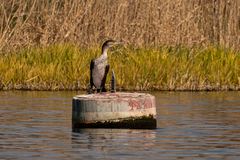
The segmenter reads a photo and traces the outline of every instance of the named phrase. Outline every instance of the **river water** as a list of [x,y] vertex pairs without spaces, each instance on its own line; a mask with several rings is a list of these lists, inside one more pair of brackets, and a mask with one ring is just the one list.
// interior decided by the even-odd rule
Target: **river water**
[[9,92],[2,91],[0,94],[0,159],[8,160],[12,159],[23,160],[63,160],[86,159],[168,159],[205,159],[218,160],[216,159],[236,160],[240,159],[240,92],[154,92],[157,102],[157,122],[158,128],[154,130],[107,129],[83,129],[78,132],[72,132],[71,125],[71,101],[73,96],[80,93],[74,92],[63,92],[7,91]]

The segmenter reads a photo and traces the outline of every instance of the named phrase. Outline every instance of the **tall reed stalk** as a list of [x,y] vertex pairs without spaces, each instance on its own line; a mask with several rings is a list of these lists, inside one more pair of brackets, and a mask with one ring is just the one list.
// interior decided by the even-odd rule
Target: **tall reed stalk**
[[130,1],[126,0],[86,0],[88,1],[80,0],[0,0],[0,51],[13,50],[17,48],[36,46],[47,46],[52,44],[65,43],[72,43],[80,45],[78,46],[91,47],[100,43],[105,39],[109,38],[120,39],[130,44],[140,47],[165,45],[172,46],[178,45],[191,46],[199,46],[218,45],[230,48],[240,49],[240,0],[137,0]]

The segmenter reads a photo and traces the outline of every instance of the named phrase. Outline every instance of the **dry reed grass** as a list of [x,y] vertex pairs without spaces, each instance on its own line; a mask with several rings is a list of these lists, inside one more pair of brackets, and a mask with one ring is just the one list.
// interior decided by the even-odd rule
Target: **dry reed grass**
[[86,1],[78,0],[7,0],[9,1],[1,0],[0,11],[0,51],[12,50],[18,48],[40,45],[45,46],[52,44],[65,42],[77,44],[80,46],[93,46],[100,43],[105,39],[111,37],[115,39],[120,39],[129,44],[137,46],[182,45],[188,46],[203,45],[219,45],[225,47],[239,49],[240,39],[240,0],[194,0],[141,0],[137,1],[119,0],[109,0],[105,1],[97,0],[90,0]]

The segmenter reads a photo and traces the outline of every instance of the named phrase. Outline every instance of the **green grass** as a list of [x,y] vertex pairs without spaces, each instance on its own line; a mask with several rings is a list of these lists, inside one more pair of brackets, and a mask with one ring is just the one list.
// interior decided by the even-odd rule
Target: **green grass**
[[[114,69],[117,80],[117,90],[240,90],[240,53],[229,49],[224,49],[216,47],[200,48],[169,47],[149,48],[142,48],[134,49],[130,47],[125,48],[124,47],[114,48],[109,52],[109,62],[111,69]],[[43,48],[38,48],[24,49],[14,53],[0,54],[0,89],[4,90],[13,89],[46,90],[82,90],[86,89],[89,83],[89,68],[90,60],[100,54],[100,50],[98,47],[89,49],[82,49],[70,44],[64,44],[60,45],[54,45]],[[109,87],[110,76],[108,76],[107,83]]]

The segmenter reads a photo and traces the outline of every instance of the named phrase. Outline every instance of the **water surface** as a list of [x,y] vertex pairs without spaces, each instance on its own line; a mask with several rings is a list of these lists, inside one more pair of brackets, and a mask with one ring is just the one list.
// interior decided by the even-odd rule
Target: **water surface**
[[71,99],[78,92],[27,92],[13,91],[3,92],[0,92],[0,159],[15,159],[24,160],[37,159],[42,160],[49,159],[53,160],[86,159],[185,159],[223,159],[236,160],[240,158],[240,92],[161,92],[151,93],[156,96],[157,104],[157,122],[158,128],[154,130],[107,129],[83,129],[78,132],[72,132],[71,125]]

